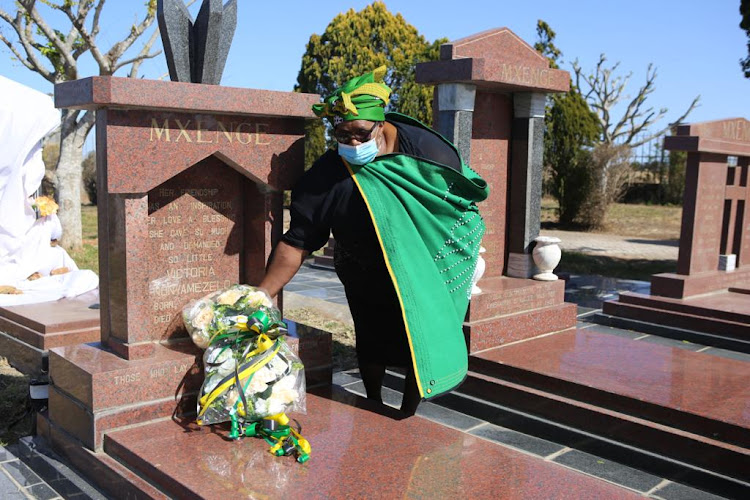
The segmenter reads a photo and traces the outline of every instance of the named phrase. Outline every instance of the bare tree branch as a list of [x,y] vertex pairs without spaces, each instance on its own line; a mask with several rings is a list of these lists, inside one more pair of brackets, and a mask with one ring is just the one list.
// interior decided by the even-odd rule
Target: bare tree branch
[[[616,121],[611,113],[624,96],[624,92],[630,80],[632,73],[623,77],[615,76],[619,62],[609,67],[605,66],[606,58],[602,53],[592,73],[585,74],[576,60],[573,64],[576,85],[600,121],[601,142],[609,144],[622,143],[634,147],[645,143],[667,131],[671,124],[656,132],[650,133],[647,137],[635,139],[667,114],[667,109],[662,108],[657,111],[652,107],[645,108],[648,97],[654,92],[657,72],[653,64],[649,64],[646,75],[646,81],[637,91],[635,95],[627,104],[625,109]],[[696,107],[699,97],[697,97],[682,116],[677,121],[682,120]]]
[[18,60],[27,68],[33,71],[36,71],[36,68],[29,62],[27,58],[25,58],[5,36],[0,32],[0,39],[11,51]]
[[151,25],[155,18],[155,13],[149,10],[141,23],[132,27],[129,35],[123,40],[114,44],[106,54],[107,59],[113,62],[113,63],[119,59],[128,48],[130,48],[137,38]]
[[[96,44],[95,38],[89,33],[84,24],[86,16],[87,16],[91,6],[91,0],[80,3],[77,15],[72,12],[72,5],[67,3],[59,8],[69,19],[91,52],[92,56],[99,66],[101,74],[111,74],[111,63],[101,52]],[[72,39],[70,40],[71,45],[68,50],[72,49]]]
[[98,35],[100,26],[99,21],[102,9],[104,5],[106,0],[100,0],[95,9],[92,23],[91,34],[94,38]]
[[24,58],[12,43],[4,35],[0,34],[3,41],[24,66],[33,71],[37,72],[47,80],[54,83],[55,79],[54,72],[47,69],[34,51],[37,44],[33,41],[31,31],[22,27],[22,19],[21,12],[18,11],[15,19],[2,9],[0,9],[0,18],[6,21],[15,31],[26,54]]
[[93,127],[95,123],[95,112],[90,110],[85,113],[85,114],[78,122],[77,126],[80,127],[81,147],[83,147],[83,143]]
[[646,137],[632,143],[633,148],[641,145],[656,137],[663,135],[675,125],[682,123],[687,116],[699,105],[700,95],[696,96],[687,109],[682,115],[675,120],[656,132],[650,134]]
[[31,19],[44,35],[56,48],[64,59],[67,66],[71,68],[76,68],[76,62],[72,57],[70,50],[67,50],[66,44],[62,41],[55,31],[51,28],[41,16],[35,6],[36,0],[18,0],[18,4],[24,8]]
[[[132,66],[128,76],[131,78],[137,77],[140,66],[144,60],[155,57],[161,53],[161,50],[151,54],[148,53],[159,35],[160,32],[157,26],[149,39],[146,43],[137,57],[130,61],[132,62]],[[125,62],[118,65],[117,70],[129,62]]]
[[122,67],[132,63],[131,71],[129,73],[128,77],[133,78],[137,77],[138,67],[139,69],[140,65],[144,60],[153,58],[161,54],[163,52],[159,49],[158,51],[150,54],[143,54],[122,62],[115,67],[115,72]]

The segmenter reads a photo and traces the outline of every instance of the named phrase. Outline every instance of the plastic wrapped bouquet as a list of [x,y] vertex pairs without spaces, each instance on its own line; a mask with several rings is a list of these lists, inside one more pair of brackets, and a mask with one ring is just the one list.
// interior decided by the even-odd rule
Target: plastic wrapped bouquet
[[284,340],[286,329],[279,312],[265,293],[248,285],[235,285],[225,290],[215,292],[189,304],[183,309],[183,320],[194,343],[205,351],[203,358],[205,377],[200,393],[197,422],[201,425],[230,421],[244,423],[255,422],[290,411],[306,412],[304,366]]

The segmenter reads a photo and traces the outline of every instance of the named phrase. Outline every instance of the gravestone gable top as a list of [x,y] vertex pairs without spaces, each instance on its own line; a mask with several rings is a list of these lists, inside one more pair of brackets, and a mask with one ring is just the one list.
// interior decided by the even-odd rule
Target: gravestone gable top
[[295,169],[280,167],[287,157],[303,154],[303,119],[315,119],[310,107],[319,101],[319,95],[172,82],[111,77],[92,77],[58,84],[55,90],[55,105],[62,108],[107,110],[98,118],[97,134],[107,134],[107,165],[106,188],[108,193],[140,193],[148,191],[186,170],[205,158],[215,156],[244,176],[277,190],[290,189],[296,178]]
[[733,118],[727,119],[703,122],[678,126],[674,136],[665,137],[665,148],[671,150],[692,151],[742,156],[750,156],[750,121],[744,118]]
[[418,64],[416,78],[419,83],[433,84],[453,82],[465,82],[504,91],[564,92],[569,89],[570,77],[568,72],[549,68],[548,60],[509,29],[504,27],[487,31],[441,45],[440,60]]

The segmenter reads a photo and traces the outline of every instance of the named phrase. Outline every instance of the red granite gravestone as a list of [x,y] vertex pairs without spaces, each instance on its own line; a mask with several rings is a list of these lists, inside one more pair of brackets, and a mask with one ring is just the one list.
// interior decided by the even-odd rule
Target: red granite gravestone
[[[628,293],[620,294],[619,300],[605,303],[603,309],[606,314],[724,336],[750,343],[750,185],[748,181],[750,157],[750,121],[739,118],[679,126],[675,135],[665,138],[665,149],[688,151],[686,178],[677,272],[652,276],[651,295]],[[728,161],[730,157],[736,157],[736,163]]]
[[576,322],[574,305],[564,303],[564,285],[562,281],[542,282],[529,279],[534,273],[531,252],[534,238],[539,235],[541,202],[543,134],[545,97],[547,93],[568,91],[570,79],[567,72],[550,68],[547,60],[507,28],[499,28],[442,45],[440,61],[417,64],[417,82],[436,85],[434,105],[435,129],[454,142],[472,168],[490,184],[490,197],[479,206],[486,225],[486,232],[481,245],[485,247],[486,272],[478,285],[483,292],[473,296],[464,329],[472,352],[518,340],[573,327]]
[[97,291],[92,291],[77,297],[48,302],[13,306],[0,307],[0,353],[18,370],[33,377],[43,374],[46,370],[44,361],[50,348],[89,342],[97,342],[100,338],[99,299]]
[[108,77],[96,77],[56,85],[55,97],[57,107],[97,110],[97,161],[98,165],[101,322],[101,343],[76,345],[52,349],[50,356],[50,394],[48,422],[43,423],[54,441],[77,442],[92,450],[101,448],[104,431],[181,413],[182,408],[195,409],[195,395],[203,376],[196,362],[199,355],[182,325],[181,310],[191,300],[236,283],[256,284],[264,274],[266,261],[282,230],[282,195],[302,172],[304,120],[313,117],[310,106],[319,100],[316,95]]

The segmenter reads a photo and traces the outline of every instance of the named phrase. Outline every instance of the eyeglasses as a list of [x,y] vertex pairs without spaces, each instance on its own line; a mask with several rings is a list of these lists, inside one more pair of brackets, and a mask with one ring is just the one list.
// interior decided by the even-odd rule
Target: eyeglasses
[[345,144],[349,143],[353,139],[357,140],[357,141],[362,143],[366,142],[370,140],[371,136],[375,129],[379,124],[377,121],[373,126],[373,127],[366,131],[364,130],[360,130],[352,132],[346,131],[338,131],[334,132],[334,138],[339,142]]

